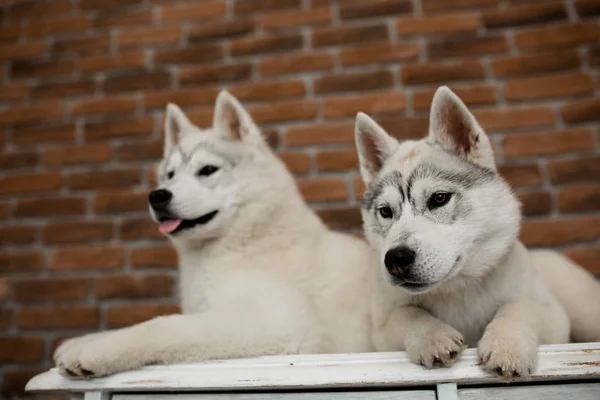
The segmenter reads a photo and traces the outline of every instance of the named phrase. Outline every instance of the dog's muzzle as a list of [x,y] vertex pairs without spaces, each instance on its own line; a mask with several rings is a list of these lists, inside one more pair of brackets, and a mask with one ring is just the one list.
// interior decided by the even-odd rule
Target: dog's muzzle
[[168,190],[164,189],[158,189],[151,192],[149,196],[149,202],[153,210],[160,212],[165,210],[171,201],[172,197],[173,197],[172,193]]

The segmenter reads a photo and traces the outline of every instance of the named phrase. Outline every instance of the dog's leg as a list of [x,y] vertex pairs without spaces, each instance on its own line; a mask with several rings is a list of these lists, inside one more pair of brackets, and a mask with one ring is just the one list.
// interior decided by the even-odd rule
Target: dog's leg
[[433,316],[428,312],[418,307],[412,306],[404,306],[395,309],[385,325],[375,336],[377,350],[406,350],[411,361],[429,368],[440,367],[450,367],[458,358],[467,346],[461,333]]

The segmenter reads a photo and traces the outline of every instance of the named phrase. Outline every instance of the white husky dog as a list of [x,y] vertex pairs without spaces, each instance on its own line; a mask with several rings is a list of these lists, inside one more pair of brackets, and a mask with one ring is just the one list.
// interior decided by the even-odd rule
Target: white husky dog
[[396,339],[389,345],[386,338],[395,338],[395,324],[384,324],[393,308],[396,290],[386,285],[378,271],[372,268],[375,252],[364,241],[328,230],[303,201],[291,175],[265,142],[259,129],[239,102],[225,91],[216,100],[213,128],[203,129],[194,126],[177,106],[169,105],[166,112],[164,158],[158,170],[159,187],[150,194],[151,215],[176,248],[179,258],[182,315],[164,316],[120,330],[93,334],[67,341],[57,349],[54,358],[63,375],[74,377],[97,377],[137,368],[152,363],[163,364],[262,355],[307,353],[363,352],[394,348]]
[[402,310],[396,317],[403,319],[402,341],[412,361],[431,367],[452,365],[466,344],[477,345],[482,367],[507,380],[530,374],[535,367],[538,344],[564,343],[569,341],[571,317],[574,340],[585,341],[600,340],[600,286],[590,274],[556,253],[546,251],[534,253],[533,261],[525,247],[518,240],[520,221],[519,203],[508,185],[497,173],[493,152],[488,137],[461,100],[447,88],[442,87],[435,94],[431,109],[429,134],[425,139],[400,143],[364,114],[357,115],[356,137],[361,173],[367,186],[362,209],[367,239],[379,252],[379,263],[386,281],[401,288],[398,292],[405,294]]

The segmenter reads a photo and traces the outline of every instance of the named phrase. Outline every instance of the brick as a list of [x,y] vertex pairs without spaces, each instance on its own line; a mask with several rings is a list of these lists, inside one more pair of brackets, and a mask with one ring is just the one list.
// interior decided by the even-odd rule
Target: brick
[[81,0],[77,3],[82,10],[101,10],[112,9],[130,5],[136,5],[142,2],[142,0]]
[[170,26],[165,27],[151,27],[123,29],[120,30],[117,41],[119,48],[123,47],[123,48],[139,46],[163,44],[171,44],[176,43],[179,41],[181,34],[181,27],[177,26]]
[[547,215],[551,213],[552,209],[552,196],[550,192],[541,190],[531,191],[522,192],[524,191],[517,192],[517,196],[522,205],[522,213],[526,216],[532,216]]
[[208,105],[213,104],[219,92],[219,88],[215,87],[196,87],[173,90],[149,91],[144,93],[144,109],[155,108],[163,108],[169,103],[174,103],[182,107],[198,105]]
[[300,120],[315,119],[317,112],[317,107],[315,103],[311,101],[299,100],[284,100],[282,101],[272,102],[249,105],[247,109],[257,123],[269,123]]
[[42,253],[36,250],[22,250],[18,251],[14,250],[10,252],[0,251],[0,272],[12,272],[35,271],[43,268],[44,262]]
[[15,367],[13,368],[6,368],[4,374],[2,382],[0,386],[0,394],[2,394],[4,398],[10,398],[14,396],[18,396],[23,397],[26,383],[33,377],[45,371],[45,368],[37,367]]
[[42,42],[23,42],[25,43],[9,44],[5,44],[0,47],[0,61],[9,61],[26,59],[30,59],[40,57],[44,53],[46,49],[46,45]]
[[123,267],[124,263],[124,250],[122,246],[108,245],[90,245],[86,246],[74,246],[57,248],[52,251],[51,258],[50,269],[63,271],[65,270],[114,269]]
[[575,5],[575,9],[581,17],[587,17],[596,16],[600,15],[600,2],[597,0],[576,0]]
[[0,110],[0,124],[16,124],[29,123],[59,118],[62,114],[62,103],[58,102],[48,102],[46,103],[39,103],[35,105],[24,105],[7,108]]
[[14,195],[20,193],[30,193],[52,191],[59,189],[62,181],[59,172],[40,172],[38,173],[16,173],[6,176],[0,178],[0,195]]
[[342,48],[340,54],[340,59],[343,65],[350,65],[348,66],[401,61],[414,60],[418,58],[419,52],[419,47],[417,43],[409,42],[408,43],[388,44],[370,44],[358,46],[350,48]]
[[117,153],[117,158],[121,161],[127,161],[150,160],[160,158],[163,154],[163,142],[161,141],[149,141],[126,143],[122,144]]
[[285,144],[288,146],[299,146],[314,145],[336,143],[353,143],[354,139],[354,128],[353,123],[328,123],[326,124],[312,124],[304,126],[296,126],[288,128],[285,138]]
[[110,45],[110,37],[106,34],[88,37],[64,40],[55,42],[52,49],[54,53],[58,54],[63,53],[84,55],[89,54],[107,53]]
[[1,27],[0,28],[0,42],[13,42],[17,40],[21,32],[21,26],[18,24],[15,24],[11,25],[5,25]]
[[473,113],[483,128],[490,131],[500,131],[504,130],[540,126],[546,126],[553,125],[555,120],[555,116],[551,107],[547,106],[531,106],[529,107],[510,108],[504,107],[500,108],[473,110]]
[[23,199],[19,201],[15,209],[15,217],[55,217],[73,215],[83,215],[86,211],[86,199],[82,197],[39,197],[31,199]]
[[500,28],[561,20],[565,20],[568,16],[565,6],[562,1],[554,1],[549,3],[537,4],[528,4],[497,10],[492,10],[484,12],[482,18],[483,24],[488,28]]
[[588,184],[579,184],[568,186],[560,190],[559,195],[559,210],[562,212],[574,212],[595,211],[600,210],[600,184],[594,183]]
[[112,170],[97,170],[93,171],[77,172],[70,174],[67,178],[67,187],[72,190],[85,190],[136,186],[140,184],[142,180],[143,171],[138,168],[121,168]]
[[37,336],[0,336],[0,362],[7,363],[25,362],[42,361],[44,348],[44,342],[43,337]]
[[78,221],[76,222],[56,222],[46,225],[42,231],[42,239],[45,244],[84,243],[101,241],[105,241],[111,239],[113,235],[113,223],[106,221]]
[[579,95],[594,92],[594,83],[592,78],[588,74],[576,72],[567,74],[555,75],[551,75],[539,77],[518,79],[506,82],[503,89],[505,98],[509,101],[517,101],[556,97]]
[[384,41],[388,39],[388,31],[386,25],[368,25],[366,26],[332,27],[313,29],[312,40],[312,45],[316,47],[333,46],[354,43],[362,43],[378,41]]
[[230,52],[234,56],[260,54],[278,52],[284,52],[301,48],[303,44],[303,39],[301,34],[284,34],[280,35],[274,35],[255,37],[232,39],[230,45]]
[[339,13],[342,20],[350,20],[375,17],[380,16],[388,16],[400,14],[407,14],[412,12],[412,5],[411,1],[405,0],[364,0],[360,1],[354,1],[346,5],[341,4]]
[[262,28],[266,30],[283,29],[287,29],[293,27],[312,25],[325,24],[331,23],[332,19],[332,12],[330,7],[320,7],[303,10],[295,10],[274,12],[263,15],[260,22]]
[[59,1],[48,2],[50,3],[33,1],[15,2],[10,8],[10,14],[13,20],[30,19],[35,19],[46,18],[51,16],[62,15],[74,10],[73,4],[67,0],[63,0]]
[[23,168],[35,166],[38,162],[38,156],[37,152],[5,152],[4,154],[0,154],[0,169],[6,169]]
[[133,10],[128,10],[124,11],[118,10],[114,12],[105,12],[98,15],[94,22],[95,27],[101,28],[118,27],[123,27],[139,25],[151,25],[153,20],[153,9],[135,9]]
[[481,24],[479,13],[466,12],[464,13],[458,13],[418,17],[406,17],[398,18],[396,22],[396,34],[401,35],[447,34],[452,33],[464,33],[477,32]]
[[527,55],[522,55],[491,60],[490,64],[494,75],[501,77],[518,76],[578,68],[580,64],[579,56],[575,50],[558,50],[558,51],[538,53]]
[[297,183],[300,191],[305,200],[310,202],[325,201],[343,201],[347,200],[348,196],[346,185],[342,179],[334,178],[312,178],[308,179],[298,180]]
[[587,156],[585,157],[581,157],[558,160],[549,160],[547,165],[550,181],[554,184],[560,184],[569,182],[590,181],[596,181],[600,180],[600,156]]
[[600,274],[600,246],[580,246],[568,248],[565,252],[567,256],[590,272],[594,274]]
[[[9,282],[7,277],[2,277],[4,278],[0,278],[0,301],[2,301],[8,298],[9,296],[9,292],[8,294],[9,288]],[[1,328],[5,325],[0,324],[0,328]],[[2,315],[0,311],[0,316]]]
[[362,219],[359,207],[341,207],[337,208],[330,208],[317,210],[317,214],[330,229],[339,230],[360,229],[362,225]]
[[115,275],[100,277],[95,280],[94,285],[94,294],[97,299],[115,299],[119,298],[123,299],[140,298],[167,297],[172,296],[174,287],[174,280],[170,275],[162,274],[154,274],[152,275],[137,276],[123,275]]
[[7,203],[0,203],[0,220],[7,219],[10,215],[10,205]]
[[133,136],[148,136],[152,134],[154,123],[152,116],[145,116],[143,117],[136,117],[123,120],[118,120],[87,124],[85,127],[85,136],[86,140],[104,140],[114,138]]
[[27,279],[16,281],[13,286],[14,299],[19,302],[31,302],[42,301],[44,302],[86,300],[88,293],[88,280],[85,278],[36,278],[34,279]]
[[0,244],[4,245],[25,244],[30,244],[36,241],[37,235],[37,228],[33,226],[27,225],[4,225],[0,227]]
[[0,308],[0,330],[9,330],[12,326],[13,321],[14,319],[14,315],[15,313],[13,309],[4,309]]
[[290,172],[295,173],[308,173],[310,170],[310,158],[308,154],[302,153],[288,152],[283,153],[279,153],[278,156],[284,163]]
[[89,94],[93,94],[96,89],[96,83],[91,80],[81,80],[79,81],[63,83],[42,84],[31,89],[31,96],[35,98],[61,98],[75,96],[79,96]]
[[171,78],[169,72],[138,72],[131,75],[124,75],[105,79],[104,88],[105,92],[110,93],[125,91],[142,90],[153,88],[161,88],[170,86]]
[[110,191],[110,192],[97,193],[94,203],[94,209],[96,213],[105,214],[134,211],[142,211],[148,209],[148,193],[144,192]]
[[192,43],[197,42],[203,42],[212,39],[218,39],[238,36],[250,33],[254,31],[256,27],[256,23],[254,19],[236,18],[235,23],[227,20],[219,21],[209,21],[189,27],[188,41]]
[[112,328],[127,326],[143,322],[159,316],[175,314],[181,313],[178,306],[174,304],[155,304],[149,303],[147,304],[141,304],[118,306],[113,306],[109,308],[106,314],[106,323],[107,327]]
[[[480,84],[481,85],[459,86],[449,86],[462,100],[466,105],[471,106],[494,104],[497,102],[496,87],[492,85]],[[416,91],[413,95],[413,104],[416,109],[430,109],[433,98],[436,89],[425,89],[420,91]]]
[[600,66],[600,47],[594,47],[596,48],[592,48],[588,49],[588,62],[590,66],[596,67]]
[[366,113],[375,114],[385,112],[399,112],[404,110],[406,106],[405,97],[403,93],[396,91],[386,91],[384,92],[376,92],[365,94],[348,96],[330,97],[326,98],[323,102],[323,116],[326,118],[337,118],[347,116],[355,116],[357,112],[361,111]]
[[600,97],[588,98],[590,99],[575,100],[568,103],[563,106],[561,111],[563,119],[567,122],[572,123],[592,121],[596,121],[600,120]]
[[148,238],[155,239],[163,238],[163,235],[159,232],[157,224],[148,217],[143,218],[129,219],[122,219],[121,222],[119,232],[119,238],[123,240],[132,240]]
[[442,82],[463,80],[482,79],[485,75],[483,67],[478,61],[470,60],[462,60],[464,61],[437,63],[419,63],[406,65],[401,71],[401,78],[404,84],[410,85],[415,84],[433,83]]
[[239,0],[235,2],[234,8],[234,12],[237,14],[251,13],[276,10],[290,8],[294,8],[298,9],[301,5],[301,0]]
[[499,173],[512,187],[531,186],[538,186],[542,184],[542,177],[539,168],[535,165],[514,165],[510,166],[503,166],[499,167]]
[[165,5],[161,8],[160,15],[162,22],[204,18],[225,15],[225,2],[221,1],[209,1],[207,2],[194,2],[186,4]]
[[333,67],[333,59],[330,54],[322,53],[312,53],[308,54],[285,54],[261,59],[259,67],[261,75],[266,76],[304,72],[323,70],[331,70]]
[[96,98],[77,101],[72,103],[71,108],[71,114],[75,115],[113,114],[118,113],[133,113],[137,109],[138,101],[137,96],[109,96],[111,97]]
[[42,155],[42,162],[47,165],[53,166],[60,165],[93,164],[105,163],[111,160],[113,153],[112,146],[108,143],[99,143],[97,144],[74,145],[50,148],[45,150]]
[[19,100],[24,99],[28,92],[28,88],[27,85],[18,83],[19,84],[7,84],[3,86],[3,90],[0,94],[0,101],[4,101]]
[[179,72],[179,81],[186,84],[193,83],[205,83],[227,81],[233,81],[249,79],[251,75],[251,65],[246,63],[238,64],[214,65],[195,67],[182,67]]
[[219,44],[208,44],[204,45],[189,46],[182,49],[170,49],[157,51],[154,56],[154,64],[182,64],[195,63],[207,61],[216,62],[223,59],[224,51],[223,47]]
[[253,83],[245,83],[232,85],[228,89],[234,96],[243,101],[258,100],[264,100],[277,98],[298,97],[303,96],[306,92],[305,86],[303,82],[298,80],[292,81],[263,82]]
[[17,326],[21,329],[66,329],[95,328],[98,326],[99,316],[99,309],[95,306],[90,306],[79,305],[75,306],[47,307],[23,307],[19,309],[17,316]]
[[349,73],[325,75],[314,79],[313,84],[314,91],[319,94],[349,91],[354,91],[389,87],[393,86],[393,77],[390,71],[381,70],[372,72],[353,72]]
[[338,150],[320,151],[316,156],[316,162],[318,170],[327,171],[342,171],[352,169],[356,169],[358,165],[358,156],[355,149],[348,149],[346,150]]
[[412,139],[420,139],[427,135],[428,129],[428,118],[424,117],[382,117],[377,120],[381,127],[391,135],[399,140]]
[[132,250],[130,256],[130,263],[133,268],[152,267],[177,267],[178,263],[177,258],[177,254],[175,250],[172,246],[160,246],[157,245],[149,247],[140,247]]
[[519,49],[526,50],[552,49],[569,47],[585,43],[598,41],[600,37],[600,26],[593,22],[581,22],[577,23],[569,23],[553,26],[526,29],[515,34],[515,41],[516,45]]
[[67,75],[73,73],[75,66],[75,62],[71,60],[33,61],[28,60],[26,61],[17,61],[12,64],[11,72],[11,76],[18,79],[25,78],[30,78],[49,77]]
[[485,54],[496,54],[508,52],[509,48],[508,43],[504,36],[488,36],[486,37],[452,38],[431,42],[427,44],[427,54],[431,60],[446,58],[474,56]]
[[504,157],[519,157],[547,155],[587,150],[595,148],[594,134],[593,130],[586,128],[573,128],[565,130],[542,133],[531,133],[505,136],[503,144]]
[[522,224],[520,237],[524,244],[531,246],[553,246],[582,241],[590,241],[598,238],[600,234],[600,219],[589,218],[565,218],[554,220],[525,220]]
[[129,52],[122,52],[117,55],[93,55],[80,58],[77,63],[77,68],[83,72],[91,72],[113,70],[142,69],[145,65],[146,61],[145,54],[141,51],[131,51]]
[[499,3],[499,0],[422,0],[422,9],[424,13],[431,14],[441,12],[465,9],[483,9],[495,6]]
[[13,129],[12,142],[18,145],[31,145],[43,143],[75,141],[75,124],[56,124],[46,123],[42,126],[25,127]]
[[90,22],[87,17],[79,15],[75,15],[73,16],[69,16],[45,20],[40,20],[35,23],[30,23],[25,30],[27,36],[31,38],[37,38],[47,36],[53,36],[62,34],[80,32],[85,30],[90,26]]

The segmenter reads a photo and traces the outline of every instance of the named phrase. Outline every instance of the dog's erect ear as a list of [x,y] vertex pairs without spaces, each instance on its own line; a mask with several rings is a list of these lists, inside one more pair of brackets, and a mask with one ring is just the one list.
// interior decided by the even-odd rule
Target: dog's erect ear
[[172,103],[169,103],[166,109],[166,113],[164,131],[165,131],[164,150],[164,156],[166,157],[171,151],[174,145],[179,142],[182,134],[188,128],[193,126],[185,114],[180,107]]
[[398,146],[398,141],[392,137],[372,119],[367,115],[363,113],[358,113],[356,118],[355,129],[355,140],[359,158],[361,174],[365,183],[368,184],[376,177],[388,157],[391,156]]
[[430,114],[429,139],[437,143],[445,149],[473,162],[495,170],[495,164],[493,152],[489,139],[473,115],[459,97],[454,94],[450,89],[444,86],[439,88],[436,92],[433,99]]
[[250,115],[236,98],[226,91],[221,91],[216,100],[213,122],[213,128],[226,139],[236,141],[262,141],[262,136],[259,129],[254,122]]

